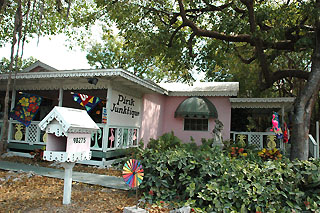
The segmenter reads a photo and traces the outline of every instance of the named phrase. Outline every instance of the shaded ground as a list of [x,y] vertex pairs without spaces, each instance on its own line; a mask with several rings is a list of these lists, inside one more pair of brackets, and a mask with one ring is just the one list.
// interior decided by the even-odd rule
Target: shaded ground
[[[72,187],[72,203],[69,205],[62,205],[63,195],[63,189],[64,181],[60,179],[39,176],[32,173],[28,173],[7,171],[0,170],[0,212],[123,212],[124,207],[136,205],[137,201],[135,191],[126,191],[106,188],[100,186],[90,185],[82,183],[73,182]],[[106,175],[121,176],[121,171],[110,169],[100,169],[94,166],[76,165],[74,171],[87,172]],[[0,158],[2,160],[50,167],[51,162],[36,162],[32,159],[20,157],[8,157],[4,158]],[[148,205],[144,208],[151,212],[169,212],[168,209],[157,206]]]
[[[122,177],[122,171],[111,168],[100,168],[96,166],[86,165],[80,164],[76,164],[73,169],[73,171],[98,174],[105,175],[113,176]],[[36,161],[35,159],[31,158],[22,157],[16,156],[12,156],[14,157],[0,157],[0,160],[8,161],[33,165],[38,165],[38,166],[54,168],[59,169],[59,168],[63,170],[63,168],[58,166],[60,165],[51,161]]]
[[3,171],[0,170],[0,212],[16,212],[20,211],[25,212],[122,212],[124,207],[128,206],[132,206],[136,204],[135,194],[126,191],[110,189],[102,187],[73,182],[72,187],[72,204],[68,205],[62,205],[63,195],[63,180],[34,175],[31,173],[19,173]]

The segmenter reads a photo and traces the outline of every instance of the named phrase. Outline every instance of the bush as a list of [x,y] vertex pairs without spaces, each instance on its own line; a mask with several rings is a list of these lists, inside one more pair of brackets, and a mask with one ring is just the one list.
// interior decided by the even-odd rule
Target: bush
[[160,152],[165,151],[169,149],[181,147],[182,143],[182,142],[178,137],[174,136],[174,134],[172,131],[171,133],[167,133],[159,137],[159,139],[151,139],[147,145],[147,148],[152,149],[157,152],[158,151]]
[[[227,153],[222,151],[217,147],[211,147],[204,141],[203,145],[196,148],[193,142],[185,145],[179,143],[173,135],[167,135],[159,141],[157,146],[157,140],[153,140],[152,145],[141,152],[140,155],[144,170],[144,179],[140,187],[144,194],[145,199],[150,202],[163,201],[170,201],[181,205],[188,204],[195,208],[196,210],[206,212],[243,212],[247,211],[252,212],[289,212],[294,211],[299,212],[308,210],[317,211],[320,205],[320,198],[319,194],[320,190],[320,162],[315,160],[309,161],[297,161],[291,162],[286,158],[276,161],[262,160],[255,151],[248,150],[248,155],[254,155],[257,157],[229,157]],[[172,144],[168,138],[173,139]]]

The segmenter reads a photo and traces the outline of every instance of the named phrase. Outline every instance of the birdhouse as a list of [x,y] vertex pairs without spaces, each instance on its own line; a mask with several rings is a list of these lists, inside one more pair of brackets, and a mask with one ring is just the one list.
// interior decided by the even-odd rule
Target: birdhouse
[[39,124],[40,129],[46,132],[47,136],[46,146],[46,150],[44,152],[43,159],[48,161],[71,162],[86,160],[90,160],[91,158],[90,143],[91,145],[91,134],[96,132],[99,128],[95,122],[91,118],[85,110],[76,109],[56,106],[52,110]]

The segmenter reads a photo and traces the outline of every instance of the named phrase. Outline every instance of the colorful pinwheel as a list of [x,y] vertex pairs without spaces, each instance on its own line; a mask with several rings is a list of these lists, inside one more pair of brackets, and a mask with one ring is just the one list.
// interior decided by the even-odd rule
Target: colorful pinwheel
[[143,179],[144,173],[143,173],[144,171],[141,164],[140,165],[140,161],[133,159],[128,160],[123,167],[123,171],[122,174],[125,182],[132,188],[138,187],[142,181]]

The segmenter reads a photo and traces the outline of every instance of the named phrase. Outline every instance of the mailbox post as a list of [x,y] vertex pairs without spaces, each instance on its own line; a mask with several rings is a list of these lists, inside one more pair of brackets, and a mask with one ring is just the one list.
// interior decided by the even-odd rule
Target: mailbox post
[[61,162],[65,170],[63,204],[70,204],[71,200],[72,173],[72,169],[74,166],[76,161],[89,160],[91,159],[91,153],[90,149],[91,139],[91,134],[96,132],[99,128],[96,124],[90,117],[85,110],[76,109],[56,106],[39,124],[40,129],[44,131],[45,129],[47,136],[46,149],[43,156],[44,160]]

